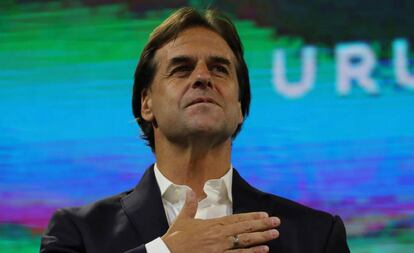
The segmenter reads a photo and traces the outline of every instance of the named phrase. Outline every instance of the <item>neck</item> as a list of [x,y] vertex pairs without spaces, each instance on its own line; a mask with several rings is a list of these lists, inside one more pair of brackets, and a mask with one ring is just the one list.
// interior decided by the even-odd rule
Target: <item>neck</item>
[[162,174],[175,184],[187,185],[196,192],[198,198],[201,199],[205,197],[205,194],[203,190],[204,185],[207,180],[219,178],[223,176],[230,169],[231,153],[231,139],[225,140],[225,142],[207,147],[200,143],[194,143],[184,146],[175,145],[170,142],[156,142],[156,146],[155,153],[158,167]]

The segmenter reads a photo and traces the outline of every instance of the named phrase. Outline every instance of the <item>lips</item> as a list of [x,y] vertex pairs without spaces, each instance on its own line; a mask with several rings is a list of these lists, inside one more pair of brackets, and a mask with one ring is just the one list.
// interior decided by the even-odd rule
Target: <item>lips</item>
[[209,97],[200,97],[196,98],[192,100],[191,101],[187,106],[188,107],[192,105],[198,104],[201,103],[209,103],[218,105],[218,103],[213,99]]

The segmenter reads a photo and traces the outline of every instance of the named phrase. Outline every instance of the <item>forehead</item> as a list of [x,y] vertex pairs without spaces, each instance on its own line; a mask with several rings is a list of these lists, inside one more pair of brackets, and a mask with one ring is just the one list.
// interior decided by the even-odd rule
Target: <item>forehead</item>
[[212,56],[220,56],[229,60],[234,63],[234,54],[224,39],[215,32],[207,28],[201,27],[196,27],[192,28],[189,28],[180,33],[175,39],[166,44],[157,51],[155,57],[158,63],[162,65],[166,63],[171,59],[178,56],[189,56],[197,58],[206,58]]

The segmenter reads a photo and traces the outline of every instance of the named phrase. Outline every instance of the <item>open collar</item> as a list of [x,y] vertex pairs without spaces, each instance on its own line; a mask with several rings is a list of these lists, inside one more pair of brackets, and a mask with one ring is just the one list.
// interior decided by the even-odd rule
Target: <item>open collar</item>
[[[155,177],[153,165],[148,168],[135,188],[130,194],[121,199],[122,206],[126,214],[145,243],[165,234],[169,227],[162,202],[161,193]],[[232,174],[232,187],[233,209],[233,214],[240,213],[259,211],[263,209],[259,200],[263,193],[250,186],[246,181],[242,179],[236,169],[233,169]]]

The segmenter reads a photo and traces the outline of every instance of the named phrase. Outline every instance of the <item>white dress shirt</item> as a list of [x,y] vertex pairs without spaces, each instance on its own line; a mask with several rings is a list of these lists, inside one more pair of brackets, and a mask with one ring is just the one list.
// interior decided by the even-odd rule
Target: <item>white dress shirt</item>
[[[232,214],[232,176],[233,170],[231,165],[230,168],[226,174],[222,178],[208,180],[205,184],[203,189],[207,196],[207,197],[198,202],[198,206],[195,218],[202,219],[208,219],[226,216]],[[184,205],[187,190],[191,188],[185,185],[177,185],[173,183],[160,172],[156,163],[154,166],[154,171],[157,183],[160,189],[162,200],[168,223],[170,225],[172,224]],[[160,237],[159,237],[145,245],[147,253],[170,253],[170,251]]]

